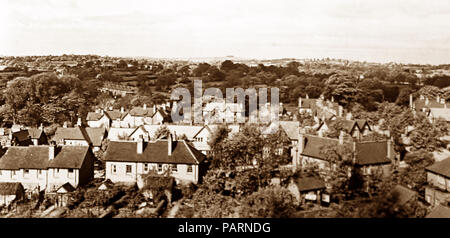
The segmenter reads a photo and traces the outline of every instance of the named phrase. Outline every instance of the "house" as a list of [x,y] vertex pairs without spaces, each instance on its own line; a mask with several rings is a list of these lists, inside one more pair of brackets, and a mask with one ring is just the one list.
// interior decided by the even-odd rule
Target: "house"
[[97,128],[102,127],[109,128],[111,125],[111,119],[109,116],[103,109],[99,109],[94,112],[88,112],[86,119],[86,121],[89,127],[92,127]]
[[11,202],[19,200],[25,197],[24,189],[21,183],[17,182],[0,182],[0,207],[3,206],[8,206]]
[[136,183],[139,176],[147,173],[151,170],[155,170],[162,174],[169,170],[171,176],[175,178],[178,182],[183,181],[198,183],[204,172],[204,164],[202,163],[205,157],[202,153],[189,144],[182,140],[173,140],[170,134],[167,139],[163,139],[155,141],[145,142],[142,136],[136,141],[111,141],[105,154],[106,168],[106,179],[110,179],[113,183]]
[[57,129],[53,138],[57,145],[63,145],[86,146],[91,146],[94,152],[101,149],[102,142],[105,137],[106,133],[106,129],[102,127],[96,128],[87,127],[83,127],[79,125],[72,128],[62,127]]
[[331,120],[324,119],[316,130],[321,134],[329,133],[332,129],[337,130],[343,131],[347,134],[354,138],[361,139],[361,137],[370,134],[371,128],[367,120],[360,119],[354,120],[350,120],[351,116],[350,112],[346,118],[338,117]]
[[319,202],[323,199],[321,195],[326,188],[325,184],[323,180],[317,177],[298,177],[291,180],[288,186],[288,190],[293,194],[297,201],[301,204],[305,203],[306,200],[311,201]]
[[94,178],[94,163],[95,157],[89,147],[85,146],[62,146],[58,152],[55,146],[49,146],[49,158],[47,168],[47,190],[52,191],[56,190],[61,186],[68,183],[75,188],[79,185],[83,185],[86,184]]
[[156,109],[156,105],[152,108],[147,108],[147,104],[144,104],[143,107],[133,107],[130,111],[123,119],[123,121],[131,127],[133,128],[146,124],[152,124],[153,122],[152,118],[155,113]]
[[308,95],[307,94],[306,98],[302,99],[304,98],[299,97],[298,102],[298,111],[301,115],[303,113],[307,113],[311,115],[312,117],[313,113],[314,108],[315,110],[316,100],[318,99],[309,99]]
[[299,159],[293,162],[294,167],[301,167],[308,166],[308,164],[316,164],[319,168],[323,170],[322,172],[336,169],[335,165],[329,161],[326,155],[326,149],[328,148],[347,147],[351,154],[353,163],[360,172],[362,176],[368,176],[378,172],[383,176],[389,176],[391,171],[391,164],[395,157],[395,152],[391,140],[381,141],[361,142],[353,141],[344,141],[344,133],[342,132],[338,139],[327,138],[318,136],[299,134],[299,141],[297,149],[300,155]]
[[436,205],[432,210],[425,218],[450,218],[450,207],[443,206],[441,205]]
[[447,206],[450,202],[450,157],[430,166],[425,169],[427,173],[427,178],[428,186],[425,187],[425,200],[433,206],[440,204]]
[[19,130],[21,131],[13,132],[11,135],[11,140],[10,145],[15,146],[28,146],[34,143],[32,141],[27,130]]
[[41,145],[48,144],[47,137],[42,126],[42,125],[38,128],[32,128],[28,129],[29,136],[34,146],[35,145]]
[[116,128],[127,128],[131,126],[126,123],[128,122],[123,121],[123,120],[128,113],[127,110],[126,112],[122,106],[120,110],[112,110],[106,111],[106,113],[109,117],[111,121],[111,127]]
[[23,185],[25,189],[32,191],[41,191],[45,189],[48,191],[52,191],[65,183],[70,182],[75,188],[80,184],[85,184],[93,178],[93,165],[94,159],[93,154],[88,146],[67,146],[57,147],[53,145],[41,145],[39,146],[14,146],[10,147],[0,160],[0,182],[19,182]]

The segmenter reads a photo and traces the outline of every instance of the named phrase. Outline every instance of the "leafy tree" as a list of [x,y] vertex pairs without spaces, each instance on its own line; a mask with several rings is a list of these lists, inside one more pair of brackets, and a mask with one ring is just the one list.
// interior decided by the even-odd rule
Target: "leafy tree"
[[296,211],[296,208],[292,194],[285,188],[278,186],[271,186],[262,189],[252,194],[245,199],[241,208],[240,213],[241,217],[252,218],[288,218],[293,217]]
[[169,136],[171,133],[167,126],[163,125],[164,126],[161,126],[156,130],[154,135],[155,139],[163,138],[164,137]]

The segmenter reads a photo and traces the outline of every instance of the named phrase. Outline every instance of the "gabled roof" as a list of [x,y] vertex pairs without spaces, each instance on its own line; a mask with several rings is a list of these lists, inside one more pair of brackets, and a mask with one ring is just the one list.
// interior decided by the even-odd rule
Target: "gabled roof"
[[300,126],[299,121],[279,121],[280,126],[285,132],[291,141],[292,140],[298,140],[299,126]]
[[[360,165],[383,164],[389,163],[392,161],[387,158],[387,141],[373,142],[354,142],[344,141],[344,145],[349,147],[353,149],[352,143],[355,143],[356,153],[356,164]],[[328,146],[343,146],[339,144],[339,140],[330,138],[307,135],[305,138],[305,143],[303,151],[301,155],[323,160],[328,160],[325,156],[323,151],[324,147]],[[391,146],[391,155],[393,156],[395,151],[393,150],[393,146]]]
[[435,207],[433,209],[426,217],[427,218],[450,218],[450,208],[439,204]]
[[106,132],[105,128],[100,128],[82,127],[76,126],[78,127],[70,128],[59,128],[57,129],[54,137],[54,141],[58,143],[64,139],[65,140],[81,140],[86,141],[93,146],[101,146],[101,143],[104,137]]
[[59,142],[64,139],[65,140],[85,140],[89,142],[85,131],[83,127],[76,126],[76,127],[71,128],[67,128],[61,127],[57,128],[56,133],[55,131],[54,141]]
[[[387,157],[388,153],[387,151],[388,147],[386,141],[381,141],[377,142],[360,142],[356,143],[356,163],[360,165],[381,164],[390,163],[392,158],[388,159]],[[391,146],[391,155],[393,156],[395,154],[394,147],[395,146]]]
[[313,191],[311,190],[325,189],[326,187],[324,182],[322,179],[315,177],[300,177],[295,179],[295,182],[300,192]]
[[355,120],[360,130],[362,130],[366,125],[370,128],[368,129],[371,130],[371,128],[367,120],[361,119],[357,119]]
[[107,113],[90,112],[88,112],[88,114],[86,118],[87,121],[96,121],[100,120],[103,116],[109,117]]
[[56,191],[58,193],[66,193],[74,191],[76,189],[68,182],[59,187]]
[[130,110],[129,114],[132,116],[137,117],[153,117],[154,113],[153,108],[148,108],[148,106],[145,110],[143,107],[134,107]]
[[172,155],[168,156],[168,140],[159,140],[155,142],[144,142],[143,154],[137,154],[137,142],[127,141],[120,142],[112,141],[109,145],[105,155],[105,161],[130,162],[159,163],[176,164],[198,164],[202,162],[205,156],[194,148],[183,141],[172,141]]
[[0,182],[0,195],[16,195],[18,190],[23,190],[21,183],[15,182]]
[[432,165],[426,168],[426,170],[443,176],[450,178],[450,157],[448,158],[443,160],[435,163]]
[[55,157],[54,159],[49,161],[48,166],[48,168],[59,168],[70,169],[68,168],[76,169],[80,169],[89,151],[89,147],[87,146],[63,146],[59,152]]
[[31,128],[27,130],[29,131],[28,132],[31,139],[38,139],[44,134],[45,134],[43,130],[38,128]]
[[109,117],[111,120],[118,120],[116,119],[122,120],[128,113],[129,112],[124,112],[122,113],[121,111],[117,110],[113,110],[111,111],[107,111],[105,112]]
[[101,146],[101,144],[105,136],[106,129],[102,127],[98,128],[96,128],[86,127],[85,129],[90,142],[91,142],[93,146]]
[[27,169],[46,169],[48,164],[48,160],[49,152],[48,146],[13,146],[9,147],[5,154],[0,158],[0,169],[10,170]]
[[12,137],[17,139],[20,142],[25,141],[30,139],[29,134],[27,130],[20,130],[20,131],[12,133]]

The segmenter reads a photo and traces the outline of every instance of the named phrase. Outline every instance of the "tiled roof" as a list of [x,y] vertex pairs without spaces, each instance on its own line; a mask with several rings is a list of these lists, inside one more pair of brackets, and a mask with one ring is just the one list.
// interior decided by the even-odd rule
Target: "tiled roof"
[[48,146],[13,146],[9,147],[5,154],[0,158],[0,169],[12,170],[25,169],[46,169],[48,164],[48,160],[49,152]]
[[27,130],[20,130],[22,131],[14,132],[12,135],[12,137],[17,139],[17,140],[21,142],[21,141],[25,141],[29,139],[30,139],[29,134]]
[[442,205],[438,205],[425,217],[428,218],[450,218],[450,208]]
[[449,178],[450,178],[450,157],[446,159],[445,159],[430,166],[425,169],[429,171]]
[[311,190],[326,189],[324,181],[319,178],[313,177],[302,177],[295,179],[295,184],[296,182],[299,192],[313,191]]
[[[438,103],[435,99],[433,99],[429,98],[429,102],[428,105],[425,105],[426,100],[424,99],[419,99],[421,98],[414,100],[415,108],[417,111],[421,111],[423,107],[424,108],[444,108],[445,106],[445,104]],[[447,103],[446,101],[447,108],[450,108],[450,103]]]
[[0,169],[12,170],[25,169],[46,169],[50,167],[55,168],[80,168],[90,147],[84,146],[69,146],[55,147],[55,153],[56,155],[53,160],[49,160],[49,146],[11,146],[7,151],[0,159]]
[[106,152],[105,160],[108,161],[135,162],[181,164],[199,164],[204,159],[204,155],[191,146],[187,145],[184,141],[174,141],[172,145],[172,155],[168,155],[168,140],[159,140],[155,142],[144,142],[143,154],[137,154],[137,142],[112,142],[110,143]]
[[65,140],[81,140],[86,141],[93,146],[101,146],[101,143],[105,135],[105,128],[97,128],[85,127],[87,128],[76,126],[78,127],[70,128],[59,128],[57,129],[54,137],[54,141],[58,143],[64,139]]
[[363,129],[366,124],[367,124],[367,127],[368,125],[370,130],[371,129],[370,124],[369,126],[368,121],[363,119],[357,119],[356,122],[358,126],[360,129],[361,130]]
[[124,112],[122,113],[121,111],[117,110],[113,110],[111,111],[107,111],[105,112],[109,117],[111,120],[116,120],[118,119],[122,120],[128,113],[129,112]]
[[132,116],[137,117],[152,117],[154,114],[153,108],[148,108],[148,106],[145,110],[143,107],[134,107],[134,108],[130,110],[129,114]]
[[[356,143],[356,163],[360,165],[379,164],[390,163],[392,158],[390,159],[387,158],[387,149],[388,147],[386,141],[381,141],[379,142],[364,142]],[[393,156],[395,153],[394,149],[393,151],[394,146],[391,146],[391,155]]]
[[16,195],[17,191],[18,190],[22,188],[23,189],[21,183],[15,182],[0,182],[0,195]]
[[60,142],[62,139],[67,140],[88,140],[88,137],[87,139],[86,134],[82,127],[80,127],[76,126],[78,127],[68,128],[62,128],[64,127],[57,128],[56,132],[55,133],[54,139],[56,142]]
[[87,121],[97,121],[101,119],[102,117],[106,115],[107,117],[107,115],[105,112],[104,114],[95,112],[88,112],[88,114],[86,118]]
[[299,125],[300,127],[299,121],[279,121],[280,126],[285,132],[291,141],[292,140],[298,140]]
[[89,147],[87,146],[63,146],[59,152],[52,161],[51,159],[48,165],[48,168],[69,168],[80,169],[88,152],[89,152]]
[[[385,140],[381,142],[356,142],[356,163],[359,165],[380,164],[389,163],[392,161],[387,158],[387,144]],[[326,158],[323,152],[324,147],[329,146],[339,146],[339,141],[336,139],[306,135],[305,138],[305,142],[304,149],[302,155],[319,159],[326,160]],[[352,142],[346,141],[345,140],[344,145],[350,147],[348,148],[353,148]],[[393,150],[393,146],[391,146],[391,155],[395,154]]]
[[105,136],[105,128],[101,127],[102,128],[96,128],[86,127],[85,130],[89,138],[90,143],[91,142],[93,146],[101,146],[101,144]]

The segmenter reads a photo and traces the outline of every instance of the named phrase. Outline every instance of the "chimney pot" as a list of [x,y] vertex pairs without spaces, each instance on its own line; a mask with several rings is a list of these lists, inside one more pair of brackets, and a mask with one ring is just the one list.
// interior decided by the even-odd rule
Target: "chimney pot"
[[55,156],[55,144],[53,143],[51,143],[48,148],[49,148],[49,152],[48,157],[49,160],[53,160]]
[[124,107],[121,107],[120,112],[123,113],[124,113]]
[[147,105],[145,103],[143,106],[144,111],[146,108],[147,110]]
[[[77,121],[77,126],[82,126],[82,122],[80,116]],[[101,111],[102,113],[103,115],[103,110]]]

